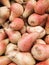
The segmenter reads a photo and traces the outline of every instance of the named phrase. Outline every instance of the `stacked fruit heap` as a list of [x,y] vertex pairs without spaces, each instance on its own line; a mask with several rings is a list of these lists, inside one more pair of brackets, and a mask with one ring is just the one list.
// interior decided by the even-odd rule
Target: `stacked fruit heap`
[[10,0],[12,1],[6,0],[0,0],[0,65],[49,65],[49,0]]

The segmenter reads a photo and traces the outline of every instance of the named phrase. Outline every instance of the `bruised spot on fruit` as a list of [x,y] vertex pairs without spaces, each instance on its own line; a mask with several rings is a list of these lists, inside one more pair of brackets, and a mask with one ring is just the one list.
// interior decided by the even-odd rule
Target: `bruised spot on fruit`
[[38,54],[40,55],[41,54],[41,50],[39,49],[37,48],[39,47],[35,47],[35,49],[36,49]]
[[31,24],[35,22],[33,21],[31,21]]

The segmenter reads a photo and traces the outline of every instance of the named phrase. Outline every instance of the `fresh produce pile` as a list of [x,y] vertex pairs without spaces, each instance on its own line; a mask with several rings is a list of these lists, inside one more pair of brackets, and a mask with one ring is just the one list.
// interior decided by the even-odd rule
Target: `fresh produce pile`
[[49,65],[49,0],[0,0],[0,65]]

